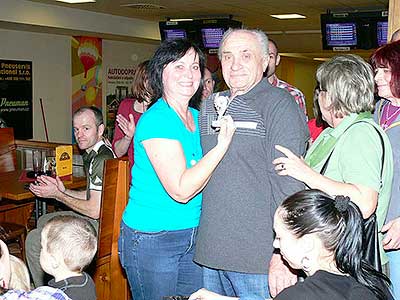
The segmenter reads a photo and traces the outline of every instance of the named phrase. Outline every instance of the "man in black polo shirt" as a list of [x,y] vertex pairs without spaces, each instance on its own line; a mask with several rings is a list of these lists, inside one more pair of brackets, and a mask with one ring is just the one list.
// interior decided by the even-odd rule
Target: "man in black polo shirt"
[[99,216],[101,204],[101,196],[103,173],[104,161],[115,157],[111,148],[104,144],[103,139],[104,125],[101,111],[95,107],[82,107],[74,113],[73,122],[74,135],[80,149],[86,151],[83,155],[83,160],[88,180],[86,191],[78,191],[66,189],[62,182],[58,177],[54,178],[47,176],[41,176],[37,178],[37,184],[30,184],[30,189],[36,196],[44,198],[53,198],[62,203],[70,207],[73,211],[65,211],[44,215],[38,220],[37,228],[29,232],[26,241],[26,256],[29,268],[31,272],[34,283],[36,287],[44,285],[44,273],[40,265],[41,233],[43,227],[49,219],[61,214],[78,215],[89,220],[97,231],[98,225],[97,220]]

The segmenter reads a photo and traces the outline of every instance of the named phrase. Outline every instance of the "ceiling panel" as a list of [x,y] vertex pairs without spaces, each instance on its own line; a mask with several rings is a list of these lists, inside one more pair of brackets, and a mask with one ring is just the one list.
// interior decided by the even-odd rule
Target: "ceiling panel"
[[[285,52],[296,49],[300,52],[315,52],[322,51],[320,43],[321,36],[318,32],[320,28],[320,14],[330,10],[343,10],[347,11],[371,8],[387,9],[389,0],[285,0],[256,0],[252,1],[234,0],[223,0],[219,1],[213,0],[192,1],[184,0],[99,0],[95,3],[74,5],[61,3],[54,0],[32,0],[30,1],[82,9],[121,16],[156,21],[164,21],[168,18],[188,18],[225,17],[232,15],[233,19],[241,21],[246,27],[262,29],[267,32],[283,32],[280,36],[273,35],[273,38],[280,41]],[[269,16],[278,13],[298,13],[303,14],[308,18],[296,20],[278,20]],[[166,9],[136,9],[132,7],[124,7],[120,5],[135,4],[161,5]],[[309,35],[300,33],[312,30]],[[285,34],[288,30],[292,34]],[[298,31],[298,35],[293,34]]]

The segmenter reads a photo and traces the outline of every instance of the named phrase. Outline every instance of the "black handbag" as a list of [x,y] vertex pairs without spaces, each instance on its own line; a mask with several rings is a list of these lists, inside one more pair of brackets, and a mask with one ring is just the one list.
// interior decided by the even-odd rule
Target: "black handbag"
[[364,219],[363,251],[363,257],[370,265],[374,267],[377,271],[382,272],[382,268],[380,256],[380,251],[378,231],[377,224],[376,215],[374,212],[368,219]]
[[[380,256],[380,250],[377,221],[375,212],[369,218],[365,219],[363,223],[364,227],[363,242],[363,258],[373,267],[380,272],[382,271],[382,266]],[[385,150],[383,138],[381,134],[375,126],[371,125],[376,131],[379,135],[383,151],[381,166],[380,178],[382,179],[384,163],[384,156]],[[320,172],[323,176],[325,172],[334,149],[333,149],[324,164]],[[346,130],[347,130],[353,125],[364,121],[358,121],[349,126]],[[368,124],[370,123],[364,122]]]

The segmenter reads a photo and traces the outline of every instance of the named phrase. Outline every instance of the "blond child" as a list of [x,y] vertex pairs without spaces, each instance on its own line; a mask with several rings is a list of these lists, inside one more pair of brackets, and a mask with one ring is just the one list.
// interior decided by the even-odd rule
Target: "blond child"
[[75,216],[57,216],[48,221],[44,227],[41,234],[41,243],[42,249],[40,255],[40,263],[44,271],[55,277],[47,285],[61,290],[73,300],[96,300],[96,294],[94,282],[88,274],[82,270],[92,262],[97,250],[97,240],[95,231],[93,227],[86,219]]

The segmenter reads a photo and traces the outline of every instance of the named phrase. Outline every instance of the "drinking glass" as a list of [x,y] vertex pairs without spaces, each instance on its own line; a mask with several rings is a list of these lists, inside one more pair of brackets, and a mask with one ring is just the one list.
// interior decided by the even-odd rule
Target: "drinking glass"
[[45,153],[45,159],[43,164],[44,166],[44,173],[48,176],[55,176],[56,172],[56,160],[54,150],[47,150]]
[[39,150],[33,150],[32,153],[32,162],[33,170],[35,177],[36,177],[43,174],[43,169],[42,152]]

